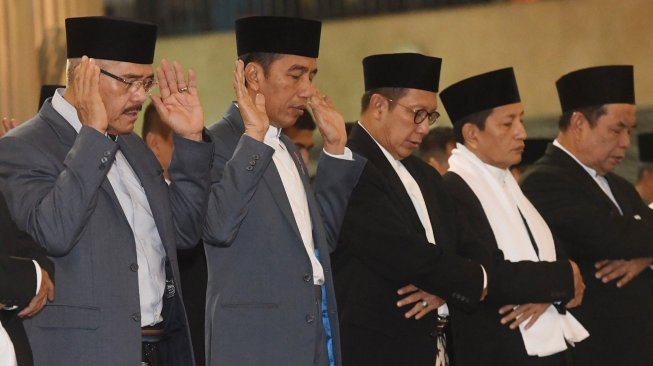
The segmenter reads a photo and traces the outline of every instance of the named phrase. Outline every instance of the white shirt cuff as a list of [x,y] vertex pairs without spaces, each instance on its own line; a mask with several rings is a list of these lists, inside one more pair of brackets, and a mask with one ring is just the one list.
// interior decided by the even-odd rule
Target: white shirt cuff
[[32,260],[35,266],[36,272],[37,283],[36,284],[36,293],[37,295],[40,289],[42,278],[42,274],[40,265],[34,260]]
[[487,289],[487,274],[483,266],[481,264],[481,268],[483,272],[483,290]]
[[324,153],[331,157],[346,160],[353,160],[353,155],[351,151],[348,147],[345,147],[345,150],[343,154],[341,155],[337,155],[331,154],[324,149],[323,150]]

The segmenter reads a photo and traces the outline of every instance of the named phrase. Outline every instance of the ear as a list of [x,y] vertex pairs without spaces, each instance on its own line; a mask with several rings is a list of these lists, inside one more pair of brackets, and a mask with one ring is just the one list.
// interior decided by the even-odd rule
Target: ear
[[478,144],[478,134],[480,130],[475,124],[471,123],[465,123],[462,128],[462,133],[464,144],[470,148],[475,149]]
[[260,83],[264,76],[263,69],[260,64],[254,62],[250,62],[245,66],[244,73],[247,87],[253,90],[258,92],[260,89]]
[[148,133],[145,140],[146,144],[153,152],[156,155],[158,151],[159,145],[159,138],[157,134],[151,132],[149,133]]
[[372,112],[375,117],[379,118],[383,112],[389,110],[389,103],[388,99],[379,94],[373,94],[370,99],[370,101],[368,109]]

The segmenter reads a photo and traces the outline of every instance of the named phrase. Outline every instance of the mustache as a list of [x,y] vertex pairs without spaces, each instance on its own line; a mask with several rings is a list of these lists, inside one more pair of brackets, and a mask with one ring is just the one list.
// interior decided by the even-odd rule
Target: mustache
[[134,112],[140,112],[142,109],[142,105],[137,105],[127,108],[124,110],[123,111],[124,114]]

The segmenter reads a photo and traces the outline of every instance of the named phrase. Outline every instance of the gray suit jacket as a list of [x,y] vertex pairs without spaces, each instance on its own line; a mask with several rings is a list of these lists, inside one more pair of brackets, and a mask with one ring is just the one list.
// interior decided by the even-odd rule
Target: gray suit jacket
[[[10,210],[19,228],[28,232],[44,247],[55,264],[57,272],[56,299],[37,316],[25,322],[36,365],[138,365],[141,359],[141,334],[137,260],[133,234],[114,192],[106,176],[118,148],[122,151],[144,187],[160,236],[168,256],[166,270],[168,277],[180,282],[175,249],[177,245],[193,245],[198,241],[206,207],[212,146],[177,138],[170,173],[173,183],[168,187],[163,178],[160,165],[141,139],[134,134],[120,136],[117,144],[92,128],[82,127],[79,134],[54,110],[48,100],[36,116],[0,139],[0,183],[5,193]],[[178,294],[165,302],[163,315],[168,335],[162,345],[167,365],[192,365],[193,361],[187,325],[178,285]]]
[[[248,366],[261,365],[307,366],[313,364],[316,330],[322,316],[316,312],[315,299],[311,265],[300,235],[279,174],[272,160],[274,149],[243,134],[243,121],[237,108],[232,104],[223,119],[209,128],[215,147],[211,194],[204,237],[207,244],[206,249],[209,277],[207,294],[206,323],[207,364]],[[293,143],[283,135],[282,140],[291,153],[304,184],[313,227],[313,237],[325,275],[326,298],[333,340],[336,365],[340,365],[339,333],[329,254],[334,249],[348,199],[365,164],[365,159],[356,155],[353,161],[338,159],[322,153],[316,178],[315,195],[311,192],[306,169]]]

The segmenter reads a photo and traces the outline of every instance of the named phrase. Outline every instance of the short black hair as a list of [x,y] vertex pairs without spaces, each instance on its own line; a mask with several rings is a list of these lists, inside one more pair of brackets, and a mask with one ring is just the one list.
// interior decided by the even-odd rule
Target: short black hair
[[253,52],[249,53],[246,53],[238,57],[244,62],[245,66],[249,63],[254,62],[260,64],[263,69],[265,78],[267,77],[269,72],[270,65],[276,60],[281,58],[282,54],[265,52]]
[[487,119],[494,109],[492,108],[474,113],[454,122],[453,126],[453,132],[456,142],[464,144],[464,139],[462,131],[464,125],[468,123],[474,124],[476,126],[482,131],[484,130]]
[[419,146],[421,158],[427,162],[430,158],[435,158],[438,162],[443,163],[447,158],[447,146],[450,144],[455,144],[455,140],[452,128],[447,126],[441,126],[432,129],[424,138]]
[[[408,93],[408,88],[383,87],[385,88],[370,89],[366,91],[363,95],[361,99],[361,113],[366,111],[369,107],[370,101],[373,94],[379,94],[395,102],[399,99],[404,96]],[[390,109],[394,108],[394,103],[390,103]]]
[[578,112],[584,115],[588,121],[591,128],[594,128],[599,117],[607,113],[606,105],[595,105],[571,110],[563,113],[560,118],[558,124],[559,130],[563,132],[567,130],[570,124],[571,118],[574,112]]

